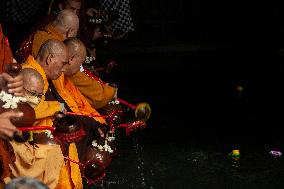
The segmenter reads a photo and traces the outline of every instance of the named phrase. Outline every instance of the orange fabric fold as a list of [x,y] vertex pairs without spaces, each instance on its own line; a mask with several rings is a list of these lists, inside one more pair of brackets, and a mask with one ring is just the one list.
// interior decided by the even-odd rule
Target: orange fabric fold
[[[89,103],[86,99],[81,93],[69,79],[62,74],[58,79],[53,81],[53,83],[56,89],[59,94],[64,100],[73,112],[78,113],[89,114],[100,115]],[[105,119],[101,117],[93,117],[95,120],[101,123],[105,123]]]
[[33,37],[32,48],[32,54],[35,58],[36,57],[41,46],[44,42],[50,39],[57,39],[55,40],[63,41],[64,40],[64,36],[56,30],[56,28],[50,23],[42,29],[38,30],[37,31],[34,35]]
[[77,72],[77,73],[70,77],[68,77],[72,82],[80,91],[82,94],[92,106],[93,108],[98,109],[102,108],[106,105],[114,98],[116,89],[113,87],[107,85],[96,80],[91,78],[84,73],[82,72]]

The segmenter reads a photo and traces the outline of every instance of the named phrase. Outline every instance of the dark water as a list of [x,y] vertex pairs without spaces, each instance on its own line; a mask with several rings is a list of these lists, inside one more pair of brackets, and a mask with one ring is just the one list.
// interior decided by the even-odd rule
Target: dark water
[[[151,104],[153,112],[146,129],[129,137],[119,136],[119,155],[112,163],[103,182],[97,184],[96,188],[235,188],[276,189],[284,187],[283,175],[284,173],[282,157],[278,158],[270,156],[269,151],[275,149],[282,150],[284,145],[281,129],[283,122],[283,91],[283,72],[282,57],[275,52],[256,52],[234,51],[228,48],[227,50],[208,50],[176,52],[172,53],[156,52],[121,53],[114,56],[119,64],[119,69],[112,73],[109,78],[118,82],[119,86],[119,97],[134,103],[145,101]],[[240,160],[234,161],[227,155],[234,149],[239,149],[241,154]],[[238,85],[243,87],[243,93],[237,91]]]

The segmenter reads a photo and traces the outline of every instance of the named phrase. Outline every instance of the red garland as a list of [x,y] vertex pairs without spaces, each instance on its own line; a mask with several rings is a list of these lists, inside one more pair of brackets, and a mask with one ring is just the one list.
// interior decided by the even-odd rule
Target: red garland
[[69,133],[62,133],[58,132],[55,130],[53,134],[55,138],[61,141],[69,143],[76,142],[80,141],[86,134],[86,133],[81,127],[81,129],[75,132]]

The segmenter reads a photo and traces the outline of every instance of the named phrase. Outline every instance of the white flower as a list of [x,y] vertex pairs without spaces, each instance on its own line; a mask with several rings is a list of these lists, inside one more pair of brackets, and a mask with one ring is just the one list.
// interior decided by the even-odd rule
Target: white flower
[[100,151],[104,151],[103,150],[104,147],[100,145],[98,145],[97,147]]
[[93,147],[97,147],[98,145],[96,140],[94,140],[93,142],[92,140],[92,145]]
[[45,133],[47,136],[47,137],[52,138],[53,138],[52,132],[50,130],[46,130]]
[[90,63],[96,59],[95,57],[91,56],[86,56],[85,63],[89,64]]
[[12,94],[9,94],[4,91],[1,91],[0,96],[0,101],[1,99],[4,103],[3,108],[7,109],[9,108],[14,109],[18,107],[17,104],[20,102],[26,102],[27,100],[26,98],[22,97],[13,96]]
[[103,146],[102,145],[98,145],[97,141],[96,140],[92,141],[92,146],[97,148],[97,149],[101,151],[105,151],[111,153],[113,153],[113,149],[112,151],[111,146],[108,145],[108,141],[110,141],[114,140],[115,137],[106,137],[105,142]]
[[110,142],[115,140],[115,137],[107,137],[106,139]]

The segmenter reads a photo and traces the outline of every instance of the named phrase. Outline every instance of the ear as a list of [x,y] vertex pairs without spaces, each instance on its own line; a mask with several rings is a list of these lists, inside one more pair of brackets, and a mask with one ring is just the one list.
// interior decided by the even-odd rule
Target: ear
[[70,28],[69,27],[66,33],[66,38],[69,38],[72,32],[72,29]]
[[65,8],[64,7],[63,3],[61,3],[59,4],[59,8],[61,11]]
[[48,65],[52,64],[53,60],[53,55],[51,54],[50,53],[47,57],[46,61],[46,65]]

